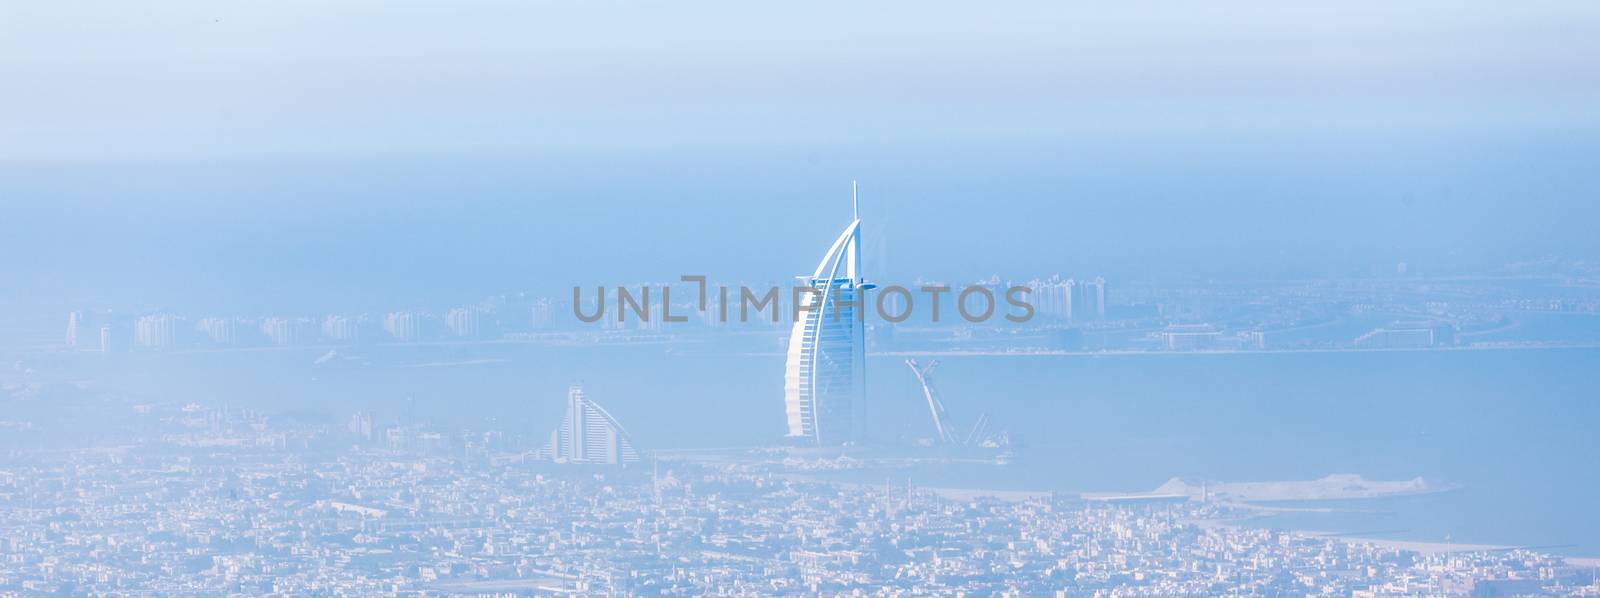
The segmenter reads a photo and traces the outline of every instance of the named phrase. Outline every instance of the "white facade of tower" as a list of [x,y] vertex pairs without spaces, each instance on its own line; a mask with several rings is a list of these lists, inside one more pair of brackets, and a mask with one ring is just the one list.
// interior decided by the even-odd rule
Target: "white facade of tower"
[[865,291],[871,288],[860,275],[861,221],[857,215],[835,241],[811,275],[799,277],[801,284],[816,291],[800,295],[800,316],[793,325],[788,346],[785,375],[785,410],[788,438],[820,446],[837,445],[861,440],[865,416],[865,345],[863,319],[866,302]]
[[641,459],[630,438],[619,422],[601,406],[587,399],[581,386],[575,385],[569,389],[566,410],[561,425],[552,432],[542,456],[559,463],[617,465],[637,462]]

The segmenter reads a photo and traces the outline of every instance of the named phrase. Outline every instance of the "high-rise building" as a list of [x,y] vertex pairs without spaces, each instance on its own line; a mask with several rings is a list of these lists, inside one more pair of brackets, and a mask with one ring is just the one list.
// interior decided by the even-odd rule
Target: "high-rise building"
[[1069,278],[1062,283],[1063,293],[1062,297],[1064,304],[1064,316],[1067,321],[1072,321],[1077,314],[1073,311],[1078,298],[1079,289],[1078,291],[1076,280]]
[[69,348],[76,348],[78,341],[78,330],[80,323],[80,315],[78,311],[74,311],[69,313],[66,336],[66,343]]
[[101,327],[99,332],[100,346],[100,351],[103,353],[108,353],[111,349],[111,328],[108,326]]
[[708,302],[707,308],[703,310],[699,310],[699,316],[704,324],[707,328],[716,328],[724,326],[726,324],[720,317],[720,313],[717,307]]
[[197,324],[196,329],[203,338],[213,344],[225,346],[232,346],[242,343],[244,326],[240,320],[234,318],[218,317],[209,317],[201,319]]
[[551,301],[547,298],[539,298],[533,302],[531,309],[530,326],[535,331],[543,331],[549,329],[551,325]]
[[351,417],[347,424],[347,430],[353,434],[365,440],[371,440],[373,435],[373,423],[371,414],[363,412],[355,412]]
[[565,414],[559,427],[552,431],[549,441],[539,456],[559,463],[616,465],[639,462],[640,456],[623,426],[600,405],[588,399],[580,385],[572,385],[569,390]]
[[990,295],[997,298],[1004,297],[1007,288],[1011,286],[1009,281],[1003,283],[998,274],[994,274],[988,279],[982,279],[974,282],[971,287],[981,287],[989,291]]
[[314,326],[310,320],[304,318],[270,317],[262,320],[259,327],[261,332],[272,344],[281,345],[291,345],[303,342],[311,336]]
[[134,330],[135,336],[135,342],[138,346],[152,348],[164,348],[176,345],[178,317],[170,314],[154,314],[140,317],[135,322]]
[[361,318],[342,315],[329,315],[324,318],[321,325],[323,336],[330,341],[345,343],[353,343],[361,341]]
[[445,322],[447,327],[453,335],[458,337],[473,338],[480,336],[482,327],[482,315],[481,310],[475,307],[457,307],[448,311],[445,318]]
[[1103,277],[1097,276],[1093,282],[1092,291],[1094,294],[1094,304],[1095,310],[1094,317],[1098,319],[1105,319],[1106,313],[1106,282]]
[[403,342],[414,342],[420,340],[422,333],[423,318],[421,314],[407,311],[401,312],[391,312],[385,317],[384,328],[394,339]]
[[842,444],[861,440],[865,417],[865,348],[863,311],[866,304],[865,291],[871,288],[862,277],[860,270],[861,220],[856,209],[853,219],[831,246],[811,275],[798,277],[801,284],[813,290],[800,295],[799,316],[793,324],[788,346],[785,377],[785,411],[789,438],[818,446]]
[[1105,315],[1106,283],[1103,277],[1097,277],[1092,280],[1087,280],[1077,283],[1072,292],[1073,304],[1071,314],[1075,320],[1103,319]]
[[1027,283],[1030,290],[1030,301],[1037,311],[1037,315],[1050,320],[1070,321],[1073,315],[1072,308],[1073,288],[1075,283],[1071,280],[1062,280],[1058,274],[1045,280],[1035,279]]

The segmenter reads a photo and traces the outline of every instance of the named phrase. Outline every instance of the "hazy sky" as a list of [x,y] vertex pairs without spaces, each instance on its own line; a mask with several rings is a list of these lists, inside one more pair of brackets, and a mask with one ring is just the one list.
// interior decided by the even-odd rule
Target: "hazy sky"
[[1600,5],[1590,2],[1090,3],[809,2],[805,3],[259,2],[9,2],[0,8],[0,158],[7,161],[234,156],[332,156],[569,148],[664,147],[1001,139],[1082,133],[1224,135],[1276,130],[1594,127],[1600,98]]
[[[0,195],[9,228],[0,238],[0,308],[55,315],[81,306],[261,310],[463,301],[504,289],[669,279],[685,272],[774,281],[809,267],[845,222],[850,177],[863,179],[870,273],[953,279],[972,275],[1306,276],[1387,271],[1404,259],[1420,274],[1547,253],[1593,257],[1600,136],[1600,3],[1429,2],[1072,4],[874,3],[110,2],[0,3]],[[873,246],[887,239],[889,263],[874,263]]]

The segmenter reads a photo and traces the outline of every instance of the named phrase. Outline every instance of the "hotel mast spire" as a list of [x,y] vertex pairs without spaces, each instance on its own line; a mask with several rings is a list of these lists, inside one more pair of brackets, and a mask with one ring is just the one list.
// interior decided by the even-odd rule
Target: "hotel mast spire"
[[857,181],[852,178],[852,200],[853,220],[860,221],[857,195]]

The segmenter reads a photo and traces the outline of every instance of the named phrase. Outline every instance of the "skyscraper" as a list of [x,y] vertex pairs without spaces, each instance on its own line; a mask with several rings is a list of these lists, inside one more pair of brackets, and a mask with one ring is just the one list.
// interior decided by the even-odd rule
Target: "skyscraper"
[[451,333],[458,337],[476,338],[480,336],[483,318],[481,310],[475,306],[452,308],[446,315],[446,326]]
[[66,343],[69,348],[76,348],[77,344],[78,329],[80,324],[80,319],[79,312],[75,311],[69,313],[66,338]]
[[1073,302],[1072,317],[1079,320],[1104,319],[1105,315],[1106,283],[1103,277],[1097,277],[1091,280],[1087,279],[1078,283],[1072,294]]
[[141,347],[158,348],[165,348],[173,346],[176,342],[178,317],[170,314],[153,314],[138,318],[135,322],[135,343]]
[[347,430],[352,433],[366,440],[372,440],[373,424],[371,413],[357,412],[352,415],[347,425]]
[[268,341],[276,345],[293,345],[304,341],[312,336],[314,328],[313,324],[309,319],[303,318],[279,317],[269,317],[262,320],[259,326],[259,330]]
[[1093,282],[1094,302],[1095,310],[1094,317],[1098,319],[1104,319],[1106,314],[1106,282],[1103,277],[1097,276]]
[[[1064,281],[1057,275],[1045,280],[1035,279],[1028,283],[1031,293],[1030,299],[1036,308],[1039,315],[1051,320],[1064,321],[1070,321],[1073,315],[1072,306],[1074,281],[1070,279]],[[1003,293],[1006,289],[1001,289],[997,292]]]
[[350,343],[361,341],[361,330],[362,318],[340,315],[329,315],[324,318],[321,326],[324,337],[331,341]]
[[586,464],[626,464],[640,461],[640,456],[622,425],[600,405],[587,399],[580,384],[569,388],[566,410],[560,426],[551,432],[550,439],[540,456],[559,463]]
[[1065,319],[1069,322],[1073,321],[1078,315],[1075,311],[1075,305],[1078,300],[1078,293],[1080,292],[1074,279],[1068,278],[1062,285],[1064,288],[1064,296],[1065,306],[1064,311]]
[[200,320],[196,326],[196,330],[202,335],[203,339],[217,345],[226,346],[233,346],[242,342],[242,332],[244,327],[240,320],[234,318],[218,317],[208,317]]
[[530,326],[533,331],[543,331],[549,329],[551,324],[551,301],[547,298],[540,298],[533,302],[531,309]]
[[800,315],[793,324],[788,347],[785,377],[785,408],[789,438],[818,446],[837,445],[860,440],[865,417],[865,349],[863,313],[866,304],[865,291],[871,288],[860,275],[861,220],[856,209],[851,222],[837,238],[811,275],[798,277],[802,284],[813,290],[800,295]]
[[416,312],[400,311],[398,312],[390,312],[384,319],[383,328],[396,340],[402,342],[415,342],[421,339],[422,333],[422,315]]

